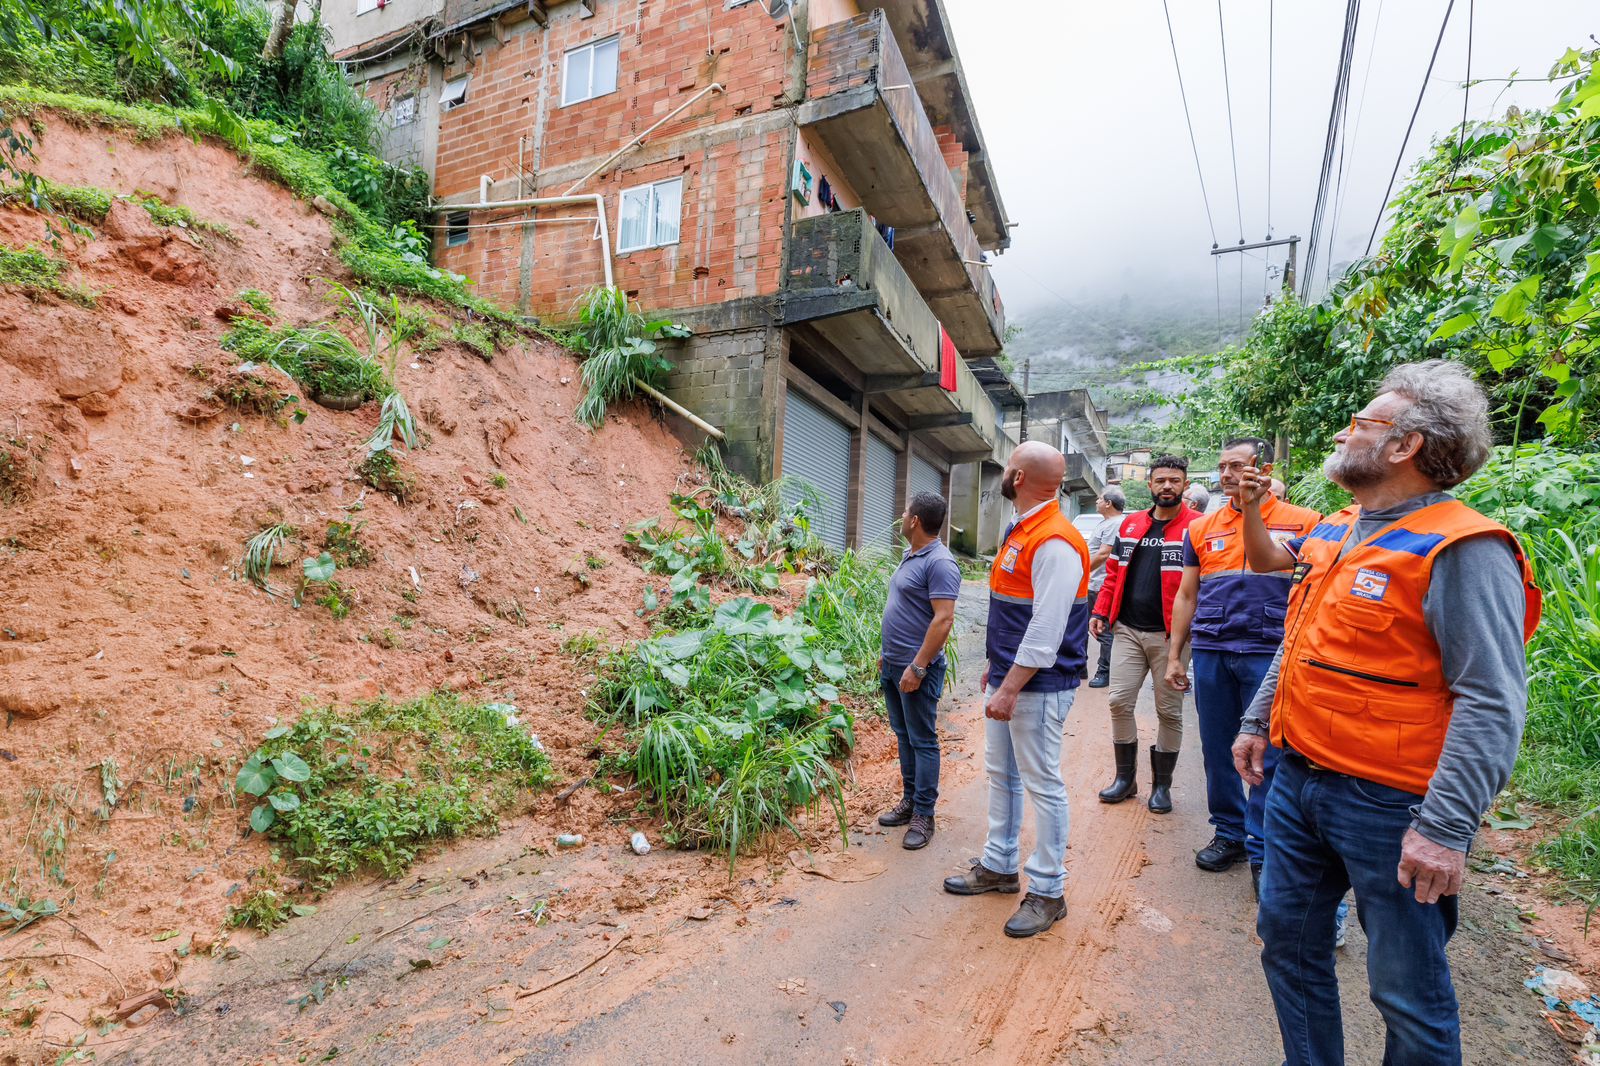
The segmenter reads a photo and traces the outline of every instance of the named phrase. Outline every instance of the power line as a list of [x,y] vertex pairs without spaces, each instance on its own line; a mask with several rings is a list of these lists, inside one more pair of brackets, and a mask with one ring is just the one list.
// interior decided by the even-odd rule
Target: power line
[[1203,177],[1199,155],[1179,60],[1167,0],[1163,0],[1163,8],[1180,89],[1180,95],[1197,173],[1209,227],[1213,241],[1213,247],[1217,246],[1216,232]]
[[1339,123],[1343,101],[1348,91],[1355,33],[1359,20],[1360,0],[1348,0],[1333,97],[1331,103],[1310,233],[1308,239],[1307,258],[1303,275],[1302,298],[1308,298],[1315,275],[1316,256],[1320,248],[1326,210],[1335,147],[1340,130]]
[[1222,0],[1218,0],[1217,9],[1225,89],[1225,94],[1228,122],[1230,152],[1236,203],[1236,215],[1240,237],[1240,243],[1243,243],[1242,220],[1242,207],[1231,101],[1231,82],[1228,62],[1222,4]]
[[[1268,43],[1267,116],[1266,200],[1266,240],[1272,239],[1272,204],[1273,120],[1274,49],[1275,27],[1275,0],[1269,0],[1269,39]],[[1263,257],[1264,266],[1263,283],[1264,294],[1269,290],[1270,278],[1265,258]]]
[[1403,141],[1401,145],[1382,201],[1369,236],[1364,255],[1370,255],[1372,245],[1386,209],[1418,114],[1446,31],[1455,0],[1449,0],[1440,28]]
[[1475,18],[1475,0],[1469,0],[1469,18],[1467,32],[1466,67],[1466,75],[1463,85],[1463,106],[1461,123],[1456,151],[1452,164],[1452,180],[1459,165],[1464,148],[1464,142],[1468,119],[1468,112],[1472,79],[1471,75]]
[[[1379,0],[1368,51],[1360,97],[1358,101],[1357,118],[1353,132],[1342,135],[1347,137],[1350,143],[1351,169],[1353,173],[1354,148],[1359,142],[1359,134],[1364,114],[1364,106],[1371,74],[1373,69],[1376,44],[1381,31],[1381,21],[1384,10],[1384,0]],[[1341,156],[1341,178],[1335,192],[1335,204],[1329,241],[1331,247],[1336,240],[1342,222],[1348,189],[1342,182],[1343,169]],[[1325,270],[1325,281],[1330,273]],[[1329,260],[1330,268],[1332,255],[1330,251]]]

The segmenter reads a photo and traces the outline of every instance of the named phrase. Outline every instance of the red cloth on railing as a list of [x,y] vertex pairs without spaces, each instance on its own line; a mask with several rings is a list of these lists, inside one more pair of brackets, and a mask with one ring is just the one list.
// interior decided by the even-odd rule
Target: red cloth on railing
[[957,392],[957,363],[960,357],[954,344],[942,325],[940,329],[939,363],[940,385],[945,391]]

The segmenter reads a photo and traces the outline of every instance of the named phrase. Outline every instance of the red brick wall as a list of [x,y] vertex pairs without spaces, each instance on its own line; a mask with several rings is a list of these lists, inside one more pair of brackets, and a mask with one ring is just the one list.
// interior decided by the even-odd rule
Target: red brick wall
[[964,202],[967,194],[968,166],[968,154],[951,129],[947,126],[935,126],[934,130],[941,152]]
[[[771,19],[755,3],[724,11],[720,0],[657,0],[641,8],[630,0],[599,0],[594,18],[554,17],[546,31],[526,22],[506,28],[504,45],[485,37],[471,67],[459,60],[446,71],[447,78],[471,71],[468,101],[441,116],[435,196],[476,198],[480,174],[516,186],[519,137],[524,139],[523,169],[533,175],[524,195],[560,195],[581,174],[712,82],[724,85],[666,124],[610,171],[585,183],[580,192],[605,194],[613,249],[616,244],[620,190],[681,174],[685,180],[679,244],[616,257],[617,282],[651,308],[685,307],[775,291],[781,272],[782,232],[792,127],[744,130],[727,142],[704,147],[691,142],[695,134],[747,115],[755,119],[789,102],[793,42],[787,21]],[[522,285],[523,228],[475,229],[467,246],[438,249],[439,264],[476,279],[480,292],[545,313],[564,311],[578,292],[602,279],[599,254],[590,224],[565,222],[537,226],[527,289]],[[563,56],[569,48],[619,34],[618,92],[565,107],[560,106]],[[537,217],[574,217],[589,209],[575,206],[542,209]],[[675,142],[682,148],[660,160]],[[473,222],[493,220],[480,211]],[[512,194],[503,183],[495,195]]]
[[[878,38],[874,33],[863,33],[858,18],[813,29],[811,34],[808,62],[807,96],[817,100],[834,93],[868,84],[876,73],[880,58]],[[874,14],[873,21],[874,29],[887,33],[880,16]]]

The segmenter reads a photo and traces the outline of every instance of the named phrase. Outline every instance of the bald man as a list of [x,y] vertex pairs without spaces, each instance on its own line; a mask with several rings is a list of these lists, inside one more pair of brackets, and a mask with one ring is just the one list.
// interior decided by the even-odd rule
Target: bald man
[[1060,763],[1065,720],[1087,658],[1089,553],[1083,537],[1061,512],[1057,499],[1066,466],[1062,453],[1042,442],[1026,442],[1016,448],[1003,474],[1001,491],[1015,505],[1017,517],[1006,533],[991,572],[985,672],[986,766],[990,781],[989,824],[984,852],[965,874],[946,878],[944,888],[954,894],[1017,893],[1024,791],[1033,800],[1037,845],[1025,866],[1029,889],[1019,908],[1003,927],[1007,937],[1029,937],[1047,930],[1067,912],[1064,897],[1068,804]]

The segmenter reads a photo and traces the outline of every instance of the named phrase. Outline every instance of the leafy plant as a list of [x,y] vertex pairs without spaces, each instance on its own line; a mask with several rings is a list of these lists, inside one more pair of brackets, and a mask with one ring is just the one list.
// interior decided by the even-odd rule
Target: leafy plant
[[326,325],[278,329],[256,318],[238,318],[222,339],[223,348],[235,353],[244,361],[268,363],[279,368],[304,387],[312,398],[354,396],[367,400],[386,397],[393,390],[382,366],[367,357],[342,333]]
[[51,294],[85,307],[93,307],[97,298],[92,291],[82,286],[65,282],[62,277],[67,268],[66,262],[49,257],[37,249],[15,249],[0,245],[0,286],[16,287],[32,298],[42,294]]
[[374,560],[373,552],[362,542],[361,534],[366,525],[365,521],[354,523],[339,521],[328,522],[323,539],[323,546],[339,567],[364,567]]
[[319,886],[368,868],[397,876],[428,842],[496,829],[498,816],[523,790],[543,788],[549,781],[549,763],[542,749],[502,706],[467,702],[448,692],[437,692],[402,704],[380,699],[348,708],[308,707],[293,725],[274,726],[237,774],[237,790],[259,800],[250,815],[251,827],[274,838],[292,864]]
[[595,429],[603,423],[608,405],[635,396],[640,383],[657,384],[671,368],[671,362],[659,354],[653,337],[662,335],[681,336],[685,332],[666,321],[648,321],[630,303],[626,294],[620,289],[596,285],[575,302],[576,322],[570,339],[574,348],[584,359],[580,374],[586,392],[576,412],[579,420]]
[[286,523],[279,523],[264,528],[247,540],[243,564],[243,569],[246,577],[265,591],[271,592],[270,575],[277,554],[287,542],[297,536],[296,528]]
[[226,224],[198,218],[187,206],[169,204],[157,195],[141,191],[135,193],[130,199],[142,206],[156,224],[167,227],[204,231],[238,244],[238,238]]
[[375,490],[389,494],[401,503],[407,502],[415,488],[415,480],[402,469],[392,450],[386,449],[368,453],[356,470],[364,483]]

